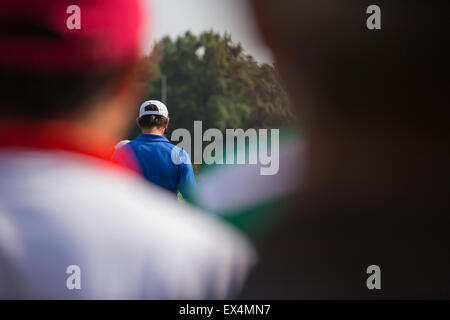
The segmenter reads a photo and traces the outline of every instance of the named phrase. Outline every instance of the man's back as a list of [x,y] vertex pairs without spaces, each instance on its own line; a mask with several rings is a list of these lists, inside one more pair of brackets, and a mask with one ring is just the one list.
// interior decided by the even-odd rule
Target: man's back
[[153,134],[141,134],[139,137],[127,144],[116,152],[115,158],[121,163],[121,157],[120,153],[131,151],[137,162],[139,168],[144,177],[149,181],[171,192],[176,193],[186,187],[195,184],[195,180],[189,157],[186,152],[170,143],[170,141],[165,137]]
[[[123,298],[128,299],[225,298],[238,287],[252,261],[252,252],[246,241],[233,231],[198,213],[181,206],[163,192],[150,186],[130,172],[124,171],[102,160],[67,152],[34,151],[25,149],[21,150],[3,150],[0,155],[0,298],[31,298],[86,299]],[[81,273],[81,290],[69,290],[66,285],[68,266],[79,266]]]

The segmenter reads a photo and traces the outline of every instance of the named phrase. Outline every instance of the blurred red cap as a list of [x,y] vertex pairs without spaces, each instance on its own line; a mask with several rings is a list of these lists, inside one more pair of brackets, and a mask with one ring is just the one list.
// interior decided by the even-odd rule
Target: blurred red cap
[[[143,16],[142,0],[0,0],[0,67],[15,70],[38,72],[69,72],[79,70],[99,70],[136,59],[141,48]],[[74,20],[70,17],[76,12],[69,8],[74,5],[78,6],[80,10],[80,29],[70,29],[67,24],[72,25]]]

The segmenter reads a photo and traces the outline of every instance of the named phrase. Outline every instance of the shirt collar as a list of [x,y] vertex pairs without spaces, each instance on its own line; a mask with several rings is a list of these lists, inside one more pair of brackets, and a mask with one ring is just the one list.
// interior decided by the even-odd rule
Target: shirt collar
[[138,140],[149,142],[169,142],[169,141],[166,137],[154,134],[141,134],[137,137],[137,141]]

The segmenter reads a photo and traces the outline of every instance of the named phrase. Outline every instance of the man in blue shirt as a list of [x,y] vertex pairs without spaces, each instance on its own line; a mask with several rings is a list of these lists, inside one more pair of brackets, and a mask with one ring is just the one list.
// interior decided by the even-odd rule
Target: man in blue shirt
[[167,190],[176,194],[179,192],[183,195],[187,189],[195,185],[195,180],[192,166],[188,154],[180,148],[173,145],[164,135],[169,122],[168,108],[162,102],[155,100],[145,101],[141,106],[137,123],[142,132],[136,139],[118,148],[113,157],[116,161],[124,163],[127,158],[126,155],[130,150],[137,162],[138,169],[147,180]]

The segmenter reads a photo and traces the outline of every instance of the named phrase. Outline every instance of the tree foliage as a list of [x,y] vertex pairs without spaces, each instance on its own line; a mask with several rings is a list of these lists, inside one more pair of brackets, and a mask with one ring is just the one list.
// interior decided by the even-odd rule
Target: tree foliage
[[194,120],[203,120],[203,130],[210,128],[217,128],[223,130],[227,128],[263,128],[277,126],[293,120],[293,115],[288,106],[288,99],[282,85],[276,68],[272,65],[257,63],[252,56],[245,54],[241,45],[233,43],[230,34],[221,35],[210,31],[197,36],[189,32],[173,40],[167,36],[157,43],[152,53],[147,59],[146,67],[152,76],[152,81],[144,83],[146,98],[161,100],[162,78],[166,77],[167,89],[167,103],[171,117],[170,129],[183,128],[192,130]]

